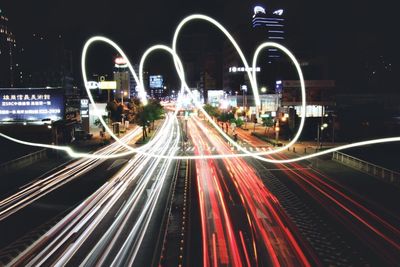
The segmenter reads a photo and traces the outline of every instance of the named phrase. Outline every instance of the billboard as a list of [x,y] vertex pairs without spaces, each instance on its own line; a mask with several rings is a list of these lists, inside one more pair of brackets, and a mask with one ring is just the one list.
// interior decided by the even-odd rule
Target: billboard
[[115,81],[102,81],[98,82],[94,81],[88,81],[86,87],[91,90],[95,89],[108,90],[117,89],[117,82]]
[[163,77],[160,75],[150,75],[149,78],[149,87],[152,88],[163,88]]
[[0,122],[12,122],[39,121],[47,119],[55,121],[58,120],[62,120],[64,115],[64,94],[62,89],[0,89]]

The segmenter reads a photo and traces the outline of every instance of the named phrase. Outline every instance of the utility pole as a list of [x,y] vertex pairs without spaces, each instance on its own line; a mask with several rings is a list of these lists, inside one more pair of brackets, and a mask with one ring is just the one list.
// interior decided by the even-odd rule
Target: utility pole
[[188,137],[188,128],[187,124],[188,118],[188,112],[190,111],[186,110],[185,111],[184,119],[185,123],[185,134],[187,139]]
[[246,90],[242,89],[243,93],[243,108],[245,112],[245,91]]
[[280,129],[279,124],[279,117],[276,121],[275,130],[275,138],[277,142],[279,139],[279,133]]
[[317,132],[317,145],[320,150],[322,147],[321,136],[322,138],[322,131],[329,126],[327,125],[329,124],[325,123],[323,124],[318,124],[317,127],[318,125]]
[[246,99],[247,87],[246,85],[241,85],[241,89],[243,92],[243,110],[245,115],[244,118],[244,129],[247,129],[247,114],[246,109],[247,103]]

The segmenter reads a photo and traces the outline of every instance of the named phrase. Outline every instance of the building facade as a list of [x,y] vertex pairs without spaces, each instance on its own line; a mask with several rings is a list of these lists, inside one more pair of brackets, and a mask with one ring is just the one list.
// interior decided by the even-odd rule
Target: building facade
[[[234,38],[239,44],[249,64],[250,64],[255,51],[259,45],[268,41],[286,45],[286,22],[284,9],[280,8],[272,8],[261,5],[247,5],[248,11],[246,19],[242,23],[237,25],[233,32]],[[225,41],[223,51],[223,89],[232,95],[236,93],[241,94],[252,94],[249,78],[245,67],[236,50],[229,41]],[[259,87],[259,93],[275,93],[275,81],[286,78],[287,60],[277,48],[266,48],[260,55],[257,61],[256,70],[258,72],[257,79]],[[242,92],[241,89],[243,85],[247,86],[247,92]],[[260,91],[264,87],[265,92]]]
[[[284,44],[285,40],[285,20],[284,16],[285,14],[283,9],[267,9],[262,6],[258,5],[253,8],[254,13],[252,19],[252,27],[258,36],[265,41],[269,41]],[[270,63],[275,59],[280,58],[281,54],[282,53],[275,48],[268,48],[267,56]]]
[[17,47],[16,43],[16,39],[14,35],[8,25],[9,18],[4,14],[0,8],[0,87],[14,87],[16,84],[15,80],[16,80],[15,74],[16,70],[15,61],[16,47]]

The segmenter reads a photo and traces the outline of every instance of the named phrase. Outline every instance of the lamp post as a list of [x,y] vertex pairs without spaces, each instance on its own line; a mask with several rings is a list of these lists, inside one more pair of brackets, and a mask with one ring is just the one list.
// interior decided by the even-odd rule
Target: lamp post
[[124,95],[127,96],[127,92],[123,90],[121,92],[121,102],[123,105],[123,97]]
[[243,93],[243,108],[245,111],[245,91],[246,90],[242,89]]
[[246,105],[247,105],[246,101],[247,85],[241,85],[241,89],[243,92],[243,108],[245,115],[244,119],[245,123],[244,129],[247,129],[247,118]]
[[236,106],[238,106],[238,91],[235,91],[236,99]]
[[322,148],[322,144],[321,139],[322,131],[329,126],[328,125],[327,123],[326,123],[321,124],[323,125],[319,124],[317,126],[317,148]]
[[276,120],[275,131],[275,138],[277,142],[279,139],[280,126],[279,125],[279,119]]

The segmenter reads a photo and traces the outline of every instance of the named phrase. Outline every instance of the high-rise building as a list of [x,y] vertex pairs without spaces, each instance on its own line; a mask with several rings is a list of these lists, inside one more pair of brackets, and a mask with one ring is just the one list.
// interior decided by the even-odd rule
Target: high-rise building
[[21,35],[18,42],[20,47],[18,55],[20,59],[24,75],[23,86],[26,87],[63,87],[72,92],[74,80],[73,77],[72,50],[65,48],[65,41],[61,34],[45,34],[38,32],[34,32],[36,33]]
[[[115,59],[115,63],[113,75],[114,75],[114,79],[117,83],[117,88],[115,92],[115,98],[120,98],[122,94],[125,99],[139,97],[139,88],[137,83],[135,79],[128,66],[128,62],[124,58],[119,56]],[[143,80],[145,89],[148,89],[148,72],[143,70]],[[139,63],[132,66],[139,79]]]
[[14,59],[16,47],[16,40],[8,25],[8,19],[0,8],[0,87],[14,87],[15,83],[15,71],[16,71]]
[[[283,45],[287,45],[286,22],[286,12],[284,8],[274,8],[274,3],[259,4],[255,4],[239,1],[236,8],[243,9],[248,9],[239,18],[233,17],[227,9],[226,18],[234,26],[231,32],[241,48],[250,65],[255,51],[260,44],[267,42],[275,42]],[[286,79],[288,66],[287,59],[281,51],[276,48],[271,47],[263,50],[257,60],[256,67],[258,85],[259,94],[273,93],[276,80]],[[228,40],[224,42],[223,55],[223,89],[228,93],[232,95],[237,94],[252,94],[252,90],[245,92],[242,91],[242,85],[246,85],[250,89],[251,85],[245,66],[232,44]],[[265,88],[263,93],[260,88]]]
[[[254,7],[254,13],[252,19],[252,26],[254,30],[258,32],[261,38],[265,39],[265,41],[278,42],[276,43],[284,44],[285,38],[285,26],[284,9],[268,9],[258,5]],[[280,57],[280,52],[275,48],[268,48],[268,59],[272,60]]]

